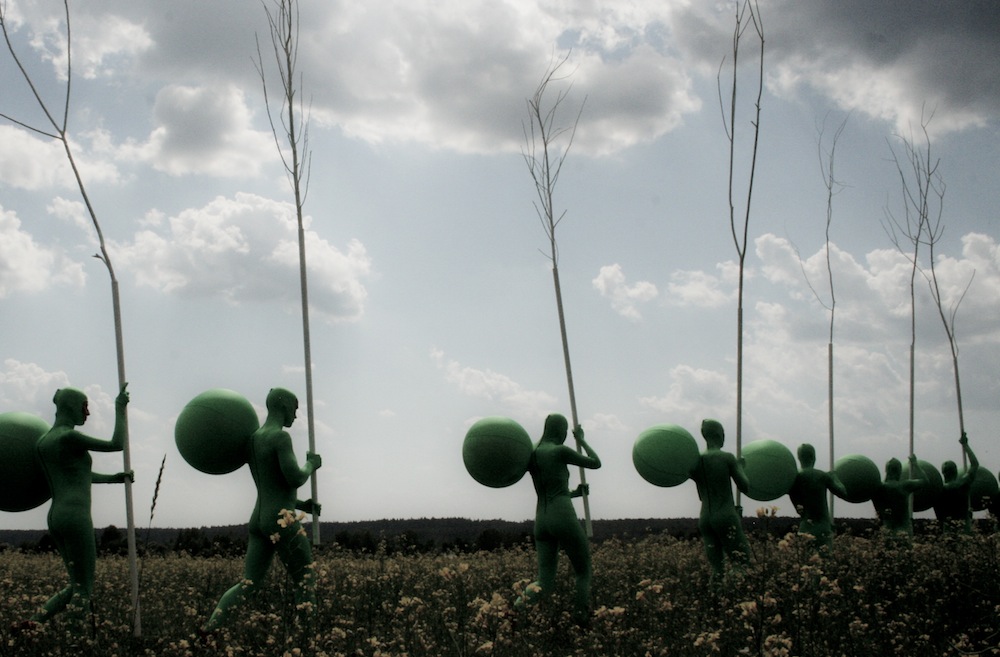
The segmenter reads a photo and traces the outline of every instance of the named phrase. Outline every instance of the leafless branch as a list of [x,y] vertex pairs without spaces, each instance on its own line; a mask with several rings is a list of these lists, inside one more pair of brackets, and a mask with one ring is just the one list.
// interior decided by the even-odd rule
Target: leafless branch
[[[522,123],[525,145],[522,155],[535,186],[537,199],[533,204],[550,244],[550,252],[548,256],[555,265],[558,261],[558,251],[555,236],[556,228],[565,216],[565,210],[556,216],[554,208],[553,195],[561,174],[562,168],[573,142],[586,99],[582,103],[572,125],[562,125],[557,123],[561,108],[572,88],[571,84],[560,90],[551,105],[545,110],[545,95],[550,85],[568,79],[572,73],[560,73],[570,55],[568,51],[561,59],[553,61],[545,72],[532,97],[527,100],[529,119],[528,125]],[[565,140],[565,145],[559,153],[558,146],[559,140]]]

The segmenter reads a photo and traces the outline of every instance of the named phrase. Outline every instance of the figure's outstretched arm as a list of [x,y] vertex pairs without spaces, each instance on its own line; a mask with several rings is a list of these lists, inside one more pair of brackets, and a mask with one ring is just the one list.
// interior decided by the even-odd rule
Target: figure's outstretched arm
[[89,451],[104,452],[123,451],[126,434],[126,414],[125,410],[129,401],[129,394],[126,389],[128,384],[124,383],[115,402],[115,408],[116,414],[115,427],[111,440],[106,440],[86,435],[78,431],[73,432],[72,437],[77,443]]
[[584,450],[584,455],[568,447],[566,453],[566,459],[569,464],[591,469],[596,469],[601,467],[601,461],[599,457],[596,453],[586,441],[584,437],[584,429],[579,425],[573,429],[573,435],[577,442],[578,446]]
[[827,474],[829,475],[827,488],[836,496],[842,499],[847,499],[848,493],[845,486],[840,478],[834,471],[831,471]]
[[130,470],[130,471],[113,474],[105,474],[94,472],[92,472],[92,483],[103,484],[122,484],[127,480],[134,483],[134,472]]
[[308,514],[317,516],[321,515],[321,509],[322,505],[312,499],[306,500],[296,500],[296,509]]
[[744,470],[742,458],[738,459],[734,456],[732,460],[731,471],[731,476],[739,491],[745,495],[749,492],[750,483],[749,479]]
[[979,468],[979,462],[973,451],[971,449],[968,444],[968,436],[963,432],[960,441],[964,451],[968,458],[969,466],[964,476],[970,481],[975,478]]
[[307,453],[305,466],[300,468],[297,462],[292,445],[291,437],[285,431],[278,439],[278,458],[280,469],[288,484],[292,487],[297,488],[301,486],[308,480],[312,473],[320,467],[322,463],[321,457],[317,454]]

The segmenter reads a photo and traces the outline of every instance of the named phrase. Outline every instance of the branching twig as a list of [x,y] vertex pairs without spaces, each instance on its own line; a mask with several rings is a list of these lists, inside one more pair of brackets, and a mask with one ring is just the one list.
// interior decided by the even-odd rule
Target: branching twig
[[[927,117],[922,117],[921,124],[927,149],[922,153],[918,150],[912,138],[899,137],[903,143],[903,159],[889,143],[890,150],[900,181],[903,210],[903,217],[898,217],[887,207],[884,212],[883,228],[896,248],[911,263],[910,285],[911,327],[911,338],[909,362],[909,453],[914,454],[915,416],[915,362],[916,316],[915,280],[918,272],[922,272],[920,265],[920,246],[935,244],[941,237],[940,211],[933,217],[930,206],[931,198],[936,195],[939,201],[943,198],[943,191],[937,171],[938,161],[931,159],[930,141],[927,126],[934,113]],[[912,250],[904,249],[904,240]]]

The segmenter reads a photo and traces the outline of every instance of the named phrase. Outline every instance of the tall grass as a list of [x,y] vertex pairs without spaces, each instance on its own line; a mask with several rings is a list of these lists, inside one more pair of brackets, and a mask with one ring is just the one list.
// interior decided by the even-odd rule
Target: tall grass
[[633,541],[609,540],[594,547],[593,616],[589,627],[579,627],[571,617],[572,576],[565,561],[555,596],[537,609],[516,613],[511,603],[534,576],[534,550],[529,546],[470,554],[357,554],[331,547],[318,552],[315,564],[319,597],[316,628],[309,632],[295,624],[291,586],[281,567],[272,568],[267,585],[225,631],[202,639],[197,632],[221,594],[242,573],[242,560],[237,558],[147,557],[143,571],[144,637],[131,638],[128,568],[125,558],[103,558],[98,561],[94,632],[73,632],[62,618],[42,627],[17,626],[64,583],[64,569],[58,556],[0,552],[0,656],[81,655],[108,656],[281,655],[374,656],[669,655],[927,655],[1000,654],[1000,566],[997,535],[973,535],[919,539],[910,546],[884,542],[880,537],[837,537],[832,555],[821,559],[800,537],[751,536],[753,556],[750,567],[712,583],[700,543],[663,536]]

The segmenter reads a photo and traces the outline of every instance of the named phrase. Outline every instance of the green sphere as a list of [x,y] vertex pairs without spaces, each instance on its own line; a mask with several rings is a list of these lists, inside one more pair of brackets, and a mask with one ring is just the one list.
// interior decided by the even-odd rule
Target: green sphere
[[260,426],[257,414],[250,402],[238,393],[224,389],[212,389],[198,395],[187,404],[178,417],[175,426],[175,441],[181,455],[192,467],[209,474],[225,474],[237,470],[247,462],[247,446],[250,437]]
[[660,424],[647,429],[640,434],[633,445],[632,456],[633,464],[642,478],[653,485],[663,487],[674,487],[686,481],[697,464],[699,457],[699,449],[693,436],[684,428],[674,424]]
[[869,458],[860,454],[852,454],[839,458],[834,465],[834,471],[843,484],[847,492],[846,501],[853,503],[869,502],[881,486],[881,474],[877,465]]
[[[925,511],[932,508],[943,489],[943,479],[938,469],[933,464],[918,458],[918,463],[929,484],[913,493],[913,512]],[[902,467],[902,480],[910,478],[910,464],[908,460]]]
[[798,472],[795,458],[791,451],[782,443],[768,439],[761,439],[750,443],[743,448],[742,455],[745,461],[744,470],[749,480],[750,485],[746,495],[755,501],[771,501],[786,495],[792,487]]
[[463,461],[468,472],[479,483],[492,488],[503,488],[517,483],[527,471],[533,450],[533,444],[526,430],[514,420],[502,417],[485,417],[472,424],[465,437],[462,448]]
[[50,425],[40,418],[32,414],[20,412],[7,412],[0,415],[0,510],[11,512],[25,511],[36,507],[51,499],[51,494],[44,472],[36,454],[36,445],[39,438],[49,431]]
[[1000,485],[994,475],[984,467],[980,467],[977,471],[970,488],[970,503],[973,511],[981,511],[987,509],[989,500],[1000,492]]

